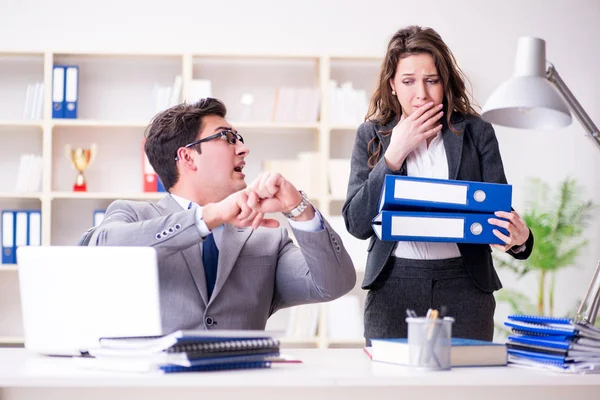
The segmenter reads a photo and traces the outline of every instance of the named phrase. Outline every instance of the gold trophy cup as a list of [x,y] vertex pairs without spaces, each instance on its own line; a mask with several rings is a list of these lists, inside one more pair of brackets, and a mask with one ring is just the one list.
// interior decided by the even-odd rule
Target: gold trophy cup
[[83,172],[93,161],[97,152],[95,143],[90,145],[90,149],[78,148],[72,148],[70,144],[65,146],[65,154],[67,158],[78,172],[75,182],[73,186],[73,191],[78,192],[87,192],[87,186]]

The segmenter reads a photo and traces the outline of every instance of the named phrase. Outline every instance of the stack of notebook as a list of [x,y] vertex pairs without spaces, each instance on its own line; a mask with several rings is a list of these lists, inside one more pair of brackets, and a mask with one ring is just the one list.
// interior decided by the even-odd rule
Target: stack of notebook
[[269,368],[272,361],[279,357],[279,341],[270,336],[265,331],[178,331],[168,335],[155,337],[125,337],[100,339],[100,347],[89,351],[89,357],[80,358],[77,362],[83,367],[111,370],[142,372],[160,371],[168,373],[173,372],[206,371],[257,368]]
[[508,236],[510,234],[505,229],[487,222],[490,218],[501,219],[493,214],[497,211],[511,212],[512,187],[506,184],[425,178],[396,175],[386,175],[379,204],[379,212],[372,222],[372,228],[381,241],[414,241],[493,244],[505,244],[494,233],[495,229]]
[[600,328],[586,323],[576,323],[569,319],[538,316],[512,315],[503,323],[511,328],[512,332],[507,341],[509,363],[555,370],[565,372],[588,373],[600,373]]

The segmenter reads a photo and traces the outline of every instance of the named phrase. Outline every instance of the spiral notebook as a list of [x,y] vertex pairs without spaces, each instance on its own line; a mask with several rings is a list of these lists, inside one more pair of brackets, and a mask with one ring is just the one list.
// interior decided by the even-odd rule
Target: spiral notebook
[[509,315],[503,325],[511,327],[514,333],[519,333],[529,335],[563,336],[568,338],[579,337],[589,338],[597,340],[600,340],[600,328],[587,324],[576,323],[572,320],[567,318],[559,318],[543,316],[515,315]]
[[97,353],[101,351],[110,351],[125,355],[142,355],[155,354],[162,351],[171,352],[195,352],[202,353],[261,349],[279,347],[279,341],[273,337],[277,335],[273,332],[254,330],[222,330],[200,331],[180,330],[167,335],[144,337],[104,337],[99,340],[100,348],[89,351]]
[[88,354],[95,357],[146,357],[165,362],[169,362],[181,364],[187,360],[204,359],[219,357],[226,357],[238,355],[253,355],[268,354],[272,355],[279,352],[279,341],[271,338],[261,338],[259,339],[221,339],[213,341],[201,342],[192,342],[178,343],[161,350],[156,351],[155,348],[127,349],[103,347],[89,350]]
[[139,372],[161,371],[166,372],[203,371],[249,368],[269,368],[271,362],[279,357],[279,341],[271,337],[264,331],[178,331],[168,335],[151,337],[133,337],[101,338],[99,348],[89,350],[89,360],[81,361],[84,367],[99,369]]

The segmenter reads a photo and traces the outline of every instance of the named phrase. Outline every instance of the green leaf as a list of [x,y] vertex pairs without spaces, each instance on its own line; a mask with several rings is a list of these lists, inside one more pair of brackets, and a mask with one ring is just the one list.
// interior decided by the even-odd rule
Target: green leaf
[[[535,240],[534,247],[530,256],[527,260],[516,260],[505,254],[494,252],[493,256],[496,267],[510,270],[520,278],[533,272],[537,274],[541,271],[552,272],[575,266],[582,250],[587,246],[588,241],[581,237],[592,221],[592,212],[595,207],[591,200],[582,200],[582,191],[575,179],[567,177],[554,188],[537,178],[530,178],[527,182],[527,192],[526,209],[521,214],[526,224],[533,233]],[[515,313],[535,313],[537,309],[523,294],[505,289],[498,292],[497,301],[507,301]],[[548,291],[553,290],[552,285],[546,285],[544,299],[554,295]],[[538,293],[536,288],[531,292]]]

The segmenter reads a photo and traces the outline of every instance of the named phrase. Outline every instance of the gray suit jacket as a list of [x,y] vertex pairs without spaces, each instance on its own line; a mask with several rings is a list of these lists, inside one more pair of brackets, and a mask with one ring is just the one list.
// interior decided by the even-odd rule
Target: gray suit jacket
[[[364,239],[370,238],[366,270],[362,287],[366,289],[373,285],[393,251],[396,242],[388,241],[380,241],[373,233],[371,222],[378,212],[378,204],[385,174],[406,175],[406,161],[399,171],[392,171],[382,157],[390,143],[390,135],[382,135],[381,132],[391,131],[399,121],[395,119],[383,127],[369,121],[362,124],[358,130],[352,155],[351,168],[347,199],[342,212],[348,231],[357,238]],[[454,134],[443,120],[442,136],[447,156],[450,180],[479,181],[497,183],[507,183],[496,137],[492,126],[479,118],[453,114],[453,125],[460,134]],[[476,285],[483,291],[491,292],[502,287],[493,265],[491,254],[491,249],[489,245],[459,243],[458,248],[465,262],[467,271]],[[381,156],[373,170],[368,167],[368,144],[375,136],[382,144]],[[533,247],[533,236],[530,232],[525,251],[517,254],[509,252],[514,258],[523,259],[529,257]],[[371,151],[377,150],[375,145]]]
[[89,246],[151,246],[157,250],[159,269],[161,312],[163,332],[168,333],[180,329],[264,329],[268,317],[279,309],[301,304],[332,300],[346,293],[355,286],[356,277],[354,266],[337,233],[324,221],[325,230],[317,232],[292,230],[301,248],[293,244],[285,228],[239,228],[229,225],[224,226],[220,247],[217,277],[212,297],[208,299],[200,246],[202,239],[195,224],[195,209],[185,210],[169,194],[158,203],[117,200],[108,207],[104,220],[85,240]]

